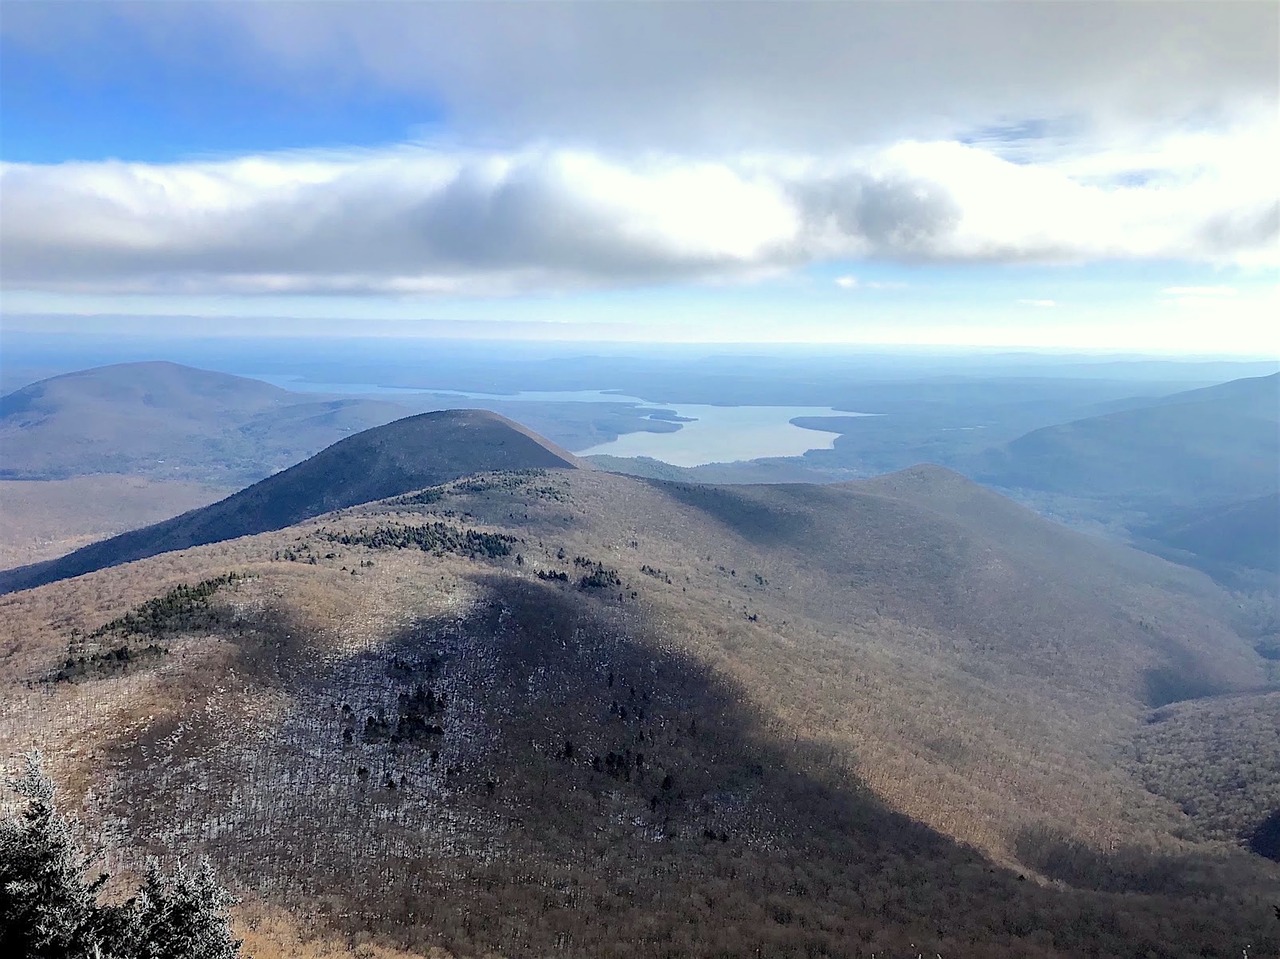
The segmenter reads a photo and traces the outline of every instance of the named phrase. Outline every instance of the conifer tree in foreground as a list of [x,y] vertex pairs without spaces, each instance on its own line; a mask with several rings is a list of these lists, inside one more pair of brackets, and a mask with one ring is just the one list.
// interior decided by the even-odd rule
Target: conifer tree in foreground
[[12,785],[27,804],[16,817],[0,820],[0,955],[29,956],[36,959],[90,955],[100,938],[98,926],[104,917],[96,905],[96,893],[106,879],[105,875],[88,882],[83,876],[89,861],[80,855],[65,821],[55,812],[53,785],[41,769],[38,754],[28,755],[26,774]]
[[207,861],[192,873],[180,867],[170,876],[152,866],[138,895],[121,905],[99,904],[98,893],[108,876],[85,877],[89,861],[78,849],[67,823],[56,811],[53,785],[43,770],[38,752],[28,755],[25,774],[11,785],[25,804],[15,816],[0,820],[0,955],[55,959],[237,959],[240,943],[232,937],[226,910],[232,899],[216,880]]

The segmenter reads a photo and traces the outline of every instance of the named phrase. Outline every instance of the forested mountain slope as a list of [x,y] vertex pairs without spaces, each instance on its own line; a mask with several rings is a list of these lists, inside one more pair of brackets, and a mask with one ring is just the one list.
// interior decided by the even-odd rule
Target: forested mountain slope
[[[925,467],[862,484],[708,488],[577,470],[480,474],[270,532],[148,559],[0,599],[6,706],[0,716],[0,749],[42,744],[124,866],[161,847],[212,854],[237,891],[333,936],[364,930],[388,948],[446,947],[461,955],[941,955],[953,957],[1232,954],[1251,942],[1256,955],[1280,945],[1270,900],[1279,868],[1248,848],[1261,810],[1239,803],[1201,830],[1174,783],[1134,752],[1153,710],[1189,698],[1266,689],[1269,664],[1231,628],[1231,599],[1201,574],[1063,529],[947,471]],[[1280,778],[1276,756],[1252,756],[1260,782]]]
[[1219,505],[1273,493],[1280,484],[1280,374],[1228,382],[1151,401],[1149,405],[1035,430],[988,454],[977,478],[1003,487],[1062,492],[1097,498],[1112,498],[1149,508],[1174,506]]
[[373,501],[487,469],[578,468],[579,462],[571,455],[496,413],[473,410],[452,410],[408,417],[342,440],[313,457],[218,502],[162,522],[100,541],[57,559],[0,573],[0,593],[27,588],[165,552],[281,528],[328,511]]

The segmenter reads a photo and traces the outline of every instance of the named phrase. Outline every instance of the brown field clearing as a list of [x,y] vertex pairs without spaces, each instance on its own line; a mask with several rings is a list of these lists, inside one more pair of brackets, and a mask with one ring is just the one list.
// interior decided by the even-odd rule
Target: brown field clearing
[[100,474],[61,480],[0,480],[0,570],[56,558],[97,540],[169,518],[209,504],[231,493],[231,489],[190,482],[153,480],[135,476]]

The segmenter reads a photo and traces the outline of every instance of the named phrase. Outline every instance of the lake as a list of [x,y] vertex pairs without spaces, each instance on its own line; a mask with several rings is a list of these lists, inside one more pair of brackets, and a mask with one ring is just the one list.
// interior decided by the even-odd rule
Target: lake
[[647,456],[673,465],[686,467],[767,457],[799,456],[811,449],[831,449],[838,434],[801,428],[789,421],[797,417],[853,416],[870,414],[840,413],[830,408],[786,406],[738,406],[726,407],[692,404],[673,404],[664,407],[689,420],[675,433],[636,432],[621,435],[615,440],[574,452],[584,456],[603,454],[624,457]]
[[[799,456],[810,450],[831,449],[838,434],[801,428],[790,421],[800,417],[848,417],[877,415],[837,410],[829,407],[786,406],[718,406],[702,404],[658,404],[639,397],[599,390],[557,391],[527,391],[510,394],[499,394],[451,390],[411,389],[365,384],[314,383],[295,377],[257,375],[253,377],[293,391],[377,395],[405,395],[451,397],[469,401],[467,405],[512,415],[511,404],[534,402],[611,403],[637,407],[638,412],[673,413],[685,421],[676,432],[651,433],[642,431],[620,435],[616,440],[573,451],[582,457],[601,454],[623,457],[648,457],[680,467],[772,457]],[[665,414],[654,419],[670,419]]]

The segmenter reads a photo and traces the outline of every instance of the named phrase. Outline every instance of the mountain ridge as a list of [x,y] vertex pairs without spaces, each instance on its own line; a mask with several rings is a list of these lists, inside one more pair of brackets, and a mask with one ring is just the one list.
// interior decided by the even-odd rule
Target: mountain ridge
[[480,472],[505,469],[590,468],[580,460],[499,414],[477,410],[451,410],[413,415],[345,438],[306,460],[242,490],[218,502],[153,525],[102,540],[53,560],[0,572],[0,593],[12,592],[166,552],[279,529],[323,513],[399,495]]
[[1169,506],[1218,505],[1268,494],[1280,486],[1280,477],[1274,467],[1280,455],[1280,374],[1242,379],[1163,397],[1145,405],[1034,430],[988,453],[972,472],[977,480],[1003,488],[1020,488],[1089,496],[1106,496]]
[[0,441],[6,453],[0,479],[60,479],[95,473],[122,473],[158,479],[184,479],[226,486],[246,485],[315,453],[345,435],[400,418],[409,411],[393,403],[365,398],[312,396],[294,393],[257,380],[159,360],[111,365],[54,376],[0,397]]

